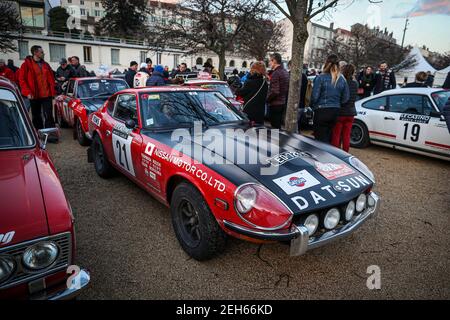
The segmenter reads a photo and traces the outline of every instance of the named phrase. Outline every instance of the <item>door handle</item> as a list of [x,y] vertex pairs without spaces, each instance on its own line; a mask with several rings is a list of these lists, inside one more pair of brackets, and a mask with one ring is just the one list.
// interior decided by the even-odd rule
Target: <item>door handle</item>
[[385,120],[395,120],[395,118],[393,117],[384,117]]
[[111,131],[110,130],[106,130],[106,136],[110,136],[111,135]]

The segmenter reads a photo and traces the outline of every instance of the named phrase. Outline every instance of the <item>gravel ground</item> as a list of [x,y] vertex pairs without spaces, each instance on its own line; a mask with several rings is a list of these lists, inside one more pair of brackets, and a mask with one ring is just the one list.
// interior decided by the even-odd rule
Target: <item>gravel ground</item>
[[[368,221],[358,232],[343,240],[309,252],[305,256],[289,258],[288,246],[281,244],[258,245],[231,239],[224,254],[210,261],[201,263],[189,258],[180,247],[172,229],[169,210],[129,180],[119,175],[109,180],[104,180],[97,176],[92,165],[87,163],[86,150],[73,140],[69,129],[63,129],[62,142],[48,147],[58,171],[67,196],[73,208],[76,219],[77,245],[77,264],[92,270],[92,286],[82,294],[81,299],[450,299],[450,233],[448,229],[450,213],[450,163],[399,151],[373,146],[364,150],[351,151],[368,165],[376,175],[378,184],[376,190],[382,198],[381,212],[377,219]],[[366,287],[367,269],[371,264],[381,267],[381,290],[370,290]]]

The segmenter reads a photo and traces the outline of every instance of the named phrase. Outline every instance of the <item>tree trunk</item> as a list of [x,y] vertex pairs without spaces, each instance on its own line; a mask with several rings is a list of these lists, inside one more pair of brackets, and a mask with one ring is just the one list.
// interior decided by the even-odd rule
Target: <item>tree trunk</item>
[[298,112],[300,97],[302,69],[303,71],[304,52],[305,44],[308,38],[308,33],[306,24],[302,21],[300,21],[293,25],[293,33],[291,69],[290,73],[289,96],[286,113],[285,125],[285,129],[290,132],[294,133],[298,133]]
[[219,72],[221,80],[223,80],[225,76],[226,59],[226,53],[225,51],[221,51],[219,54]]

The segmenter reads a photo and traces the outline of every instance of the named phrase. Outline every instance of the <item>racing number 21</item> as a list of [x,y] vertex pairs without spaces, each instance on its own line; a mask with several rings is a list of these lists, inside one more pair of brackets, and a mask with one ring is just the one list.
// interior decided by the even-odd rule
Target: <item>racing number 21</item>
[[411,130],[409,130],[410,125],[409,123],[405,123],[404,126],[405,127],[404,134],[404,140],[408,140],[407,139],[410,134],[410,137],[411,141],[416,142],[419,140],[420,134],[420,129],[421,129],[420,125],[416,124],[412,125]]
[[[119,140],[117,140],[116,143],[116,148],[118,149],[119,155],[119,162],[120,166],[125,167],[126,166],[127,171],[130,171],[130,167],[129,167],[127,155],[126,148],[126,144],[121,144]],[[125,165],[122,161],[122,155],[125,160]]]
[[128,136],[126,139],[117,135],[113,133],[112,138],[112,142],[116,164],[121,167],[132,175],[135,175],[132,158],[131,151],[131,146],[133,138],[132,136]]

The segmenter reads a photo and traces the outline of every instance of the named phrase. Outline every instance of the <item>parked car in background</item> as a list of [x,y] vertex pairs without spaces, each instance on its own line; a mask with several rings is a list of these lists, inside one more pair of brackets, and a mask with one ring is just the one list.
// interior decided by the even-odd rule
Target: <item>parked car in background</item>
[[113,94],[121,90],[129,88],[125,80],[116,78],[93,77],[91,78],[75,78],[69,80],[64,92],[55,99],[55,113],[57,122],[60,127],[65,127],[69,126],[74,128],[74,138],[83,146],[89,145],[91,140],[88,131],[88,117],[90,113],[94,112]]
[[403,88],[387,91],[356,102],[357,114],[353,126],[351,136],[351,146],[358,148],[365,148],[371,143],[438,158],[450,161],[450,135],[442,112],[445,104],[450,97],[450,91],[428,88]]
[[238,101],[235,96],[231,89],[226,81],[215,80],[211,79],[190,79],[185,81],[184,85],[192,87],[198,87],[211,90],[218,91],[232,103],[238,110],[242,111],[242,102]]
[[[280,241],[290,243],[290,255],[295,256],[302,255],[308,250],[324,245],[354,232],[370,218],[376,216],[379,206],[379,198],[373,190],[375,182],[373,174],[360,160],[338,149],[303,136],[275,131],[263,127],[253,128],[220,93],[199,88],[155,87],[121,91],[110,98],[107,103],[90,117],[90,131],[94,141],[88,151],[88,160],[93,163],[99,177],[108,178],[115,171],[119,171],[164,204],[170,207],[174,231],[182,248],[192,257],[198,260],[210,259],[224,250],[227,235],[250,241]],[[216,148],[200,143],[207,128],[213,129],[215,135],[223,137],[231,135],[229,130],[240,132],[252,129],[255,135],[264,140],[265,150],[277,150],[269,155],[261,148],[245,139],[226,141]],[[178,139],[171,138],[174,130],[184,128],[187,135],[183,137],[183,145],[192,147],[180,152]],[[206,163],[201,159],[202,151],[215,156],[218,162]],[[250,155],[259,156],[260,162],[238,161]],[[263,168],[274,169],[272,174],[262,173]],[[273,141],[268,137],[277,133],[277,141]],[[199,128],[193,125],[200,122],[204,124]],[[228,142],[233,142],[236,146],[229,147]],[[150,211],[148,219],[152,219]]]
[[[40,130],[38,134],[33,128],[18,90],[12,83],[0,79],[0,299],[71,299],[89,285],[90,275],[86,270],[73,266],[76,252],[74,228],[74,218],[69,204],[66,198],[54,166],[45,148],[47,135],[58,129],[54,128]],[[71,265],[74,273],[66,273]]]

